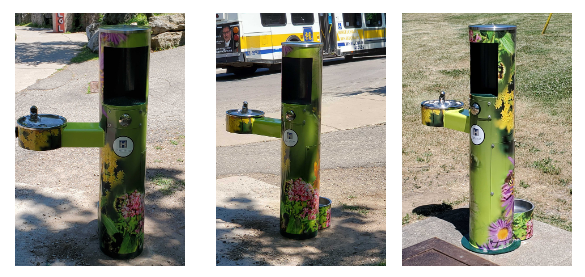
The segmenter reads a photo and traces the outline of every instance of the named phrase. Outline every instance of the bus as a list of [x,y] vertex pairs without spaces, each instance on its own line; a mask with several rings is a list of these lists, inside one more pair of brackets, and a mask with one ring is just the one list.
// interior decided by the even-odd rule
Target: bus
[[280,69],[282,54],[281,43],[287,41],[309,41],[322,43],[324,58],[337,57],[343,57],[350,59],[355,56],[372,55],[380,55],[385,54],[386,42],[386,13],[380,13],[229,13],[216,13],[216,68],[227,68],[227,73],[244,74],[251,74],[258,68]]

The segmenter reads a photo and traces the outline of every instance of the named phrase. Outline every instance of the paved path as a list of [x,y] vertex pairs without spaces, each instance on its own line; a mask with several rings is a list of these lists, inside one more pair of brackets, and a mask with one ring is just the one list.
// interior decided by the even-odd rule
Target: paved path
[[17,36],[15,43],[15,57],[16,93],[37,82],[37,80],[43,79],[53,74],[59,69],[63,68],[87,43],[87,36],[85,32],[73,33],[66,34],[62,33],[53,33],[52,29],[44,28],[36,28],[16,26],[15,29]]
[[[572,233],[547,224],[534,220],[534,233],[533,237],[522,242],[519,248],[511,252],[498,255],[488,255],[476,254],[481,257],[502,266],[572,266]],[[463,235],[468,233],[469,211],[468,207],[447,212],[437,217],[430,217],[424,220],[405,225],[402,229],[402,247],[403,249],[431,238],[436,237],[467,251],[461,244],[461,239]]]

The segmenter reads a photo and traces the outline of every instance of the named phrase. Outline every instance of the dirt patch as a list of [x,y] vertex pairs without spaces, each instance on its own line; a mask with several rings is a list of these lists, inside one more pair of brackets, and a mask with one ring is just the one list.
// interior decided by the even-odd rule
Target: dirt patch
[[[362,167],[354,168],[321,169],[321,195],[332,200],[332,219],[330,228],[320,231],[316,238],[307,240],[293,240],[282,237],[279,233],[279,206],[278,191],[280,187],[280,176],[271,174],[248,174],[248,176],[264,184],[259,191],[227,200],[230,194],[222,191],[223,200],[218,198],[218,203],[233,203],[237,200],[237,204],[218,205],[217,254],[217,265],[385,265],[386,259],[386,194],[385,167]],[[229,176],[218,176],[219,181]]]
[[[516,198],[527,199],[536,205],[534,218],[572,232],[572,128],[570,79],[571,75],[571,29],[559,26],[571,26],[571,14],[554,14],[555,27],[547,29],[547,36],[539,34],[549,14],[454,14],[403,14],[403,52],[402,159],[402,223],[406,224],[446,210],[445,205],[454,209],[468,206],[469,193],[469,134],[448,129],[427,127],[421,124],[420,102],[438,98],[440,91],[446,91],[448,99],[463,101],[468,109],[469,89],[469,50],[467,29],[468,25],[492,22],[517,25],[519,33],[517,39],[517,83],[515,121],[515,154]],[[431,212],[424,214],[419,213],[421,207],[431,208]]]

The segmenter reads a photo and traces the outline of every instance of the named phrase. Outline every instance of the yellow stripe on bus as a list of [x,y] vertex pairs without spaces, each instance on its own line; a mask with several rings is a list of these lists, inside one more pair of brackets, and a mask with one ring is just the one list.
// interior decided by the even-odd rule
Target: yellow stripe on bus
[[384,38],[385,29],[376,29],[374,30],[365,30],[364,34],[364,38],[366,39],[379,38]]
[[[249,36],[245,36],[241,38],[242,49],[255,49],[265,47],[281,46],[281,43],[286,41],[291,35],[295,35],[303,41],[304,41],[302,33],[292,33],[288,34],[269,35]],[[313,42],[320,42],[320,37],[318,33],[313,32]]]

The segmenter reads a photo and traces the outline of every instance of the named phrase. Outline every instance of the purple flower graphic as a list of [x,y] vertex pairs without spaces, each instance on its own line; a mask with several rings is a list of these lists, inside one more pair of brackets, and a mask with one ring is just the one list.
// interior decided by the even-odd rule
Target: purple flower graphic
[[[501,207],[505,207],[505,217],[508,217],[513,215],[514,200],[514,172],[513,170],[509,170],[509,172],[505,180],[505,182],[502,186],[502,197],[501,199],[502,203]],[[508,158],[512,164],[513,166],[515,162],[513,158],[509,157]]]
[[124,34],[116,33],[101,33],[101,38],[106,42],[111,42],[115,45],[117,45],[121,42],[126,40],[127,38]]
[[503,220],[498,218],[496,221],[490,224],[489,229],[489,239],[492,243],[496,242],[495,243],[504,245],[508,243],[511,239],[513,235],[511,221]]
[[473,31],[474,30],[469,30],[469,41],[472,42],[480,42],[481,40],[481,36],[478,34],[474,36]]

